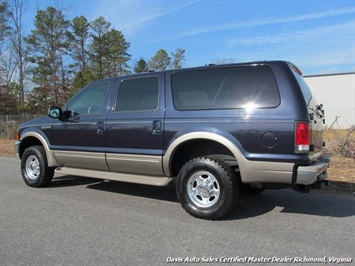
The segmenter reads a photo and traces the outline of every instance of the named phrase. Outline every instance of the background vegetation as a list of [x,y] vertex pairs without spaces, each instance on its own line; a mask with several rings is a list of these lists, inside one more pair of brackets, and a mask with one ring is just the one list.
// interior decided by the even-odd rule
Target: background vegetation
[[30,34],[24,35],[23,18],[26,10],[27,0],[0,0],[0,115],[31,114],[45,114],[49,105],[60,105],[64,103],[74,94],[89,82],[98,79],[135,73],[146,72],[152,70],[163,70],[171,68],[181,68],[185,57],[185,49],[179,48],[169,54],[165,49],[160,49],[148,60],[141,58],[135,63],[131,62],[132,55],[128,53],[130,42],[126,40],[122,32],[115,28],[103,17],[99,17],[89,22],[85,16],[79,16],[69,20],[63,11],[50,5],[44,10],[37,10],[33,27]]
[[[179,48],[169,53],[163,49],[159,49],[152,57],[147,60],[141,57],[136,62],[132,62],[132,55],[128,53],[130,46],[130,42],[126,40],[122,32],[115,28],[103,17],[99,17],[89,22],[85,16],[79,16],[70,20],[63,11],[56,7],[50,6],[43,10],[37,10],[31,32],[25,35],[23,24],[23,18],[29,0],[0,0],[0,137],[15,138],[17,125],[21,122],[46,113],[49,105],[62,105],[73,95],[88,83],[97,79],[128,74],[177,68],[181,68],[185,59],[185,49]],[[328,140],[328,152],[334,155],[340,155],[344,157],[355,158],[354,128],[339,132],[331,130],[332,126],[325,133]]]

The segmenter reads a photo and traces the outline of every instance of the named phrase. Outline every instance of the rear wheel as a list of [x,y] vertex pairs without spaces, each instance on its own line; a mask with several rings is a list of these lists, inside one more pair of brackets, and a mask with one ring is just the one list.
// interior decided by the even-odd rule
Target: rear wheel
[[228,213],[235,203],[238,196],[238,180],[234,171],[224,162],[215,158],[195,158],[186,163],[179,172],[176,183],[177,195],[183,208],[190,214],[196,217],[204,219],[217,219],[221,218]]
[[41,146],[33,146],[27,149],[26,149],[21,159],[21,171],[23,179],[26,184],[31,187],[40,187],[48,185],[51,181],[54,175],[54,168],[48,167],[46,154],[44,148]]

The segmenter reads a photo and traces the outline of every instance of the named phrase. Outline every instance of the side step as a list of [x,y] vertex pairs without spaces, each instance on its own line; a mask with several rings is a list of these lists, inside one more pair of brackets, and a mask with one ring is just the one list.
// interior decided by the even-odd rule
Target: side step
[[66,167],[56,168],[56,173],[63,174],[78,176],[94,178],[102,179],[107,180],[119,181],[133,183],[149,185],[158,186],[165,186],[169,184],[172,180],[172,178],[161,176],[154,176],[140,175],[121,173],[101,171],[83,169]]

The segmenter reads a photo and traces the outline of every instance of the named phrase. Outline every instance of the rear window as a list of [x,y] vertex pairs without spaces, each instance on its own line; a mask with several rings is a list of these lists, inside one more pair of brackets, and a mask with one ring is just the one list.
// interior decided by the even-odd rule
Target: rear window
[[241,66],[239,67],[229,67],[177,72],[172,75],[172,86],[174,106],[178,110],[205,110],[224,109],[247,108],[251,107],[256,108],[270,108],[277,107],[280,103],[280,98],[277,85],[271,69],[267,66]]

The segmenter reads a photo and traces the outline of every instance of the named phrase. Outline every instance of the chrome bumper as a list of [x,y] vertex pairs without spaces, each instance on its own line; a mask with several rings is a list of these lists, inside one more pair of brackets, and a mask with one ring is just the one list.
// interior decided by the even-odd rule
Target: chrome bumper
[[324,157],[323,156],[322,160],[311,165],[307,166],[299,166],[297,170],[297,175],[296,184],[301,185],[310,185],[317,182],[321,181],[327,178],[328,177],[327,168],[329,167],[330,161],[330,156],[328,155]]

